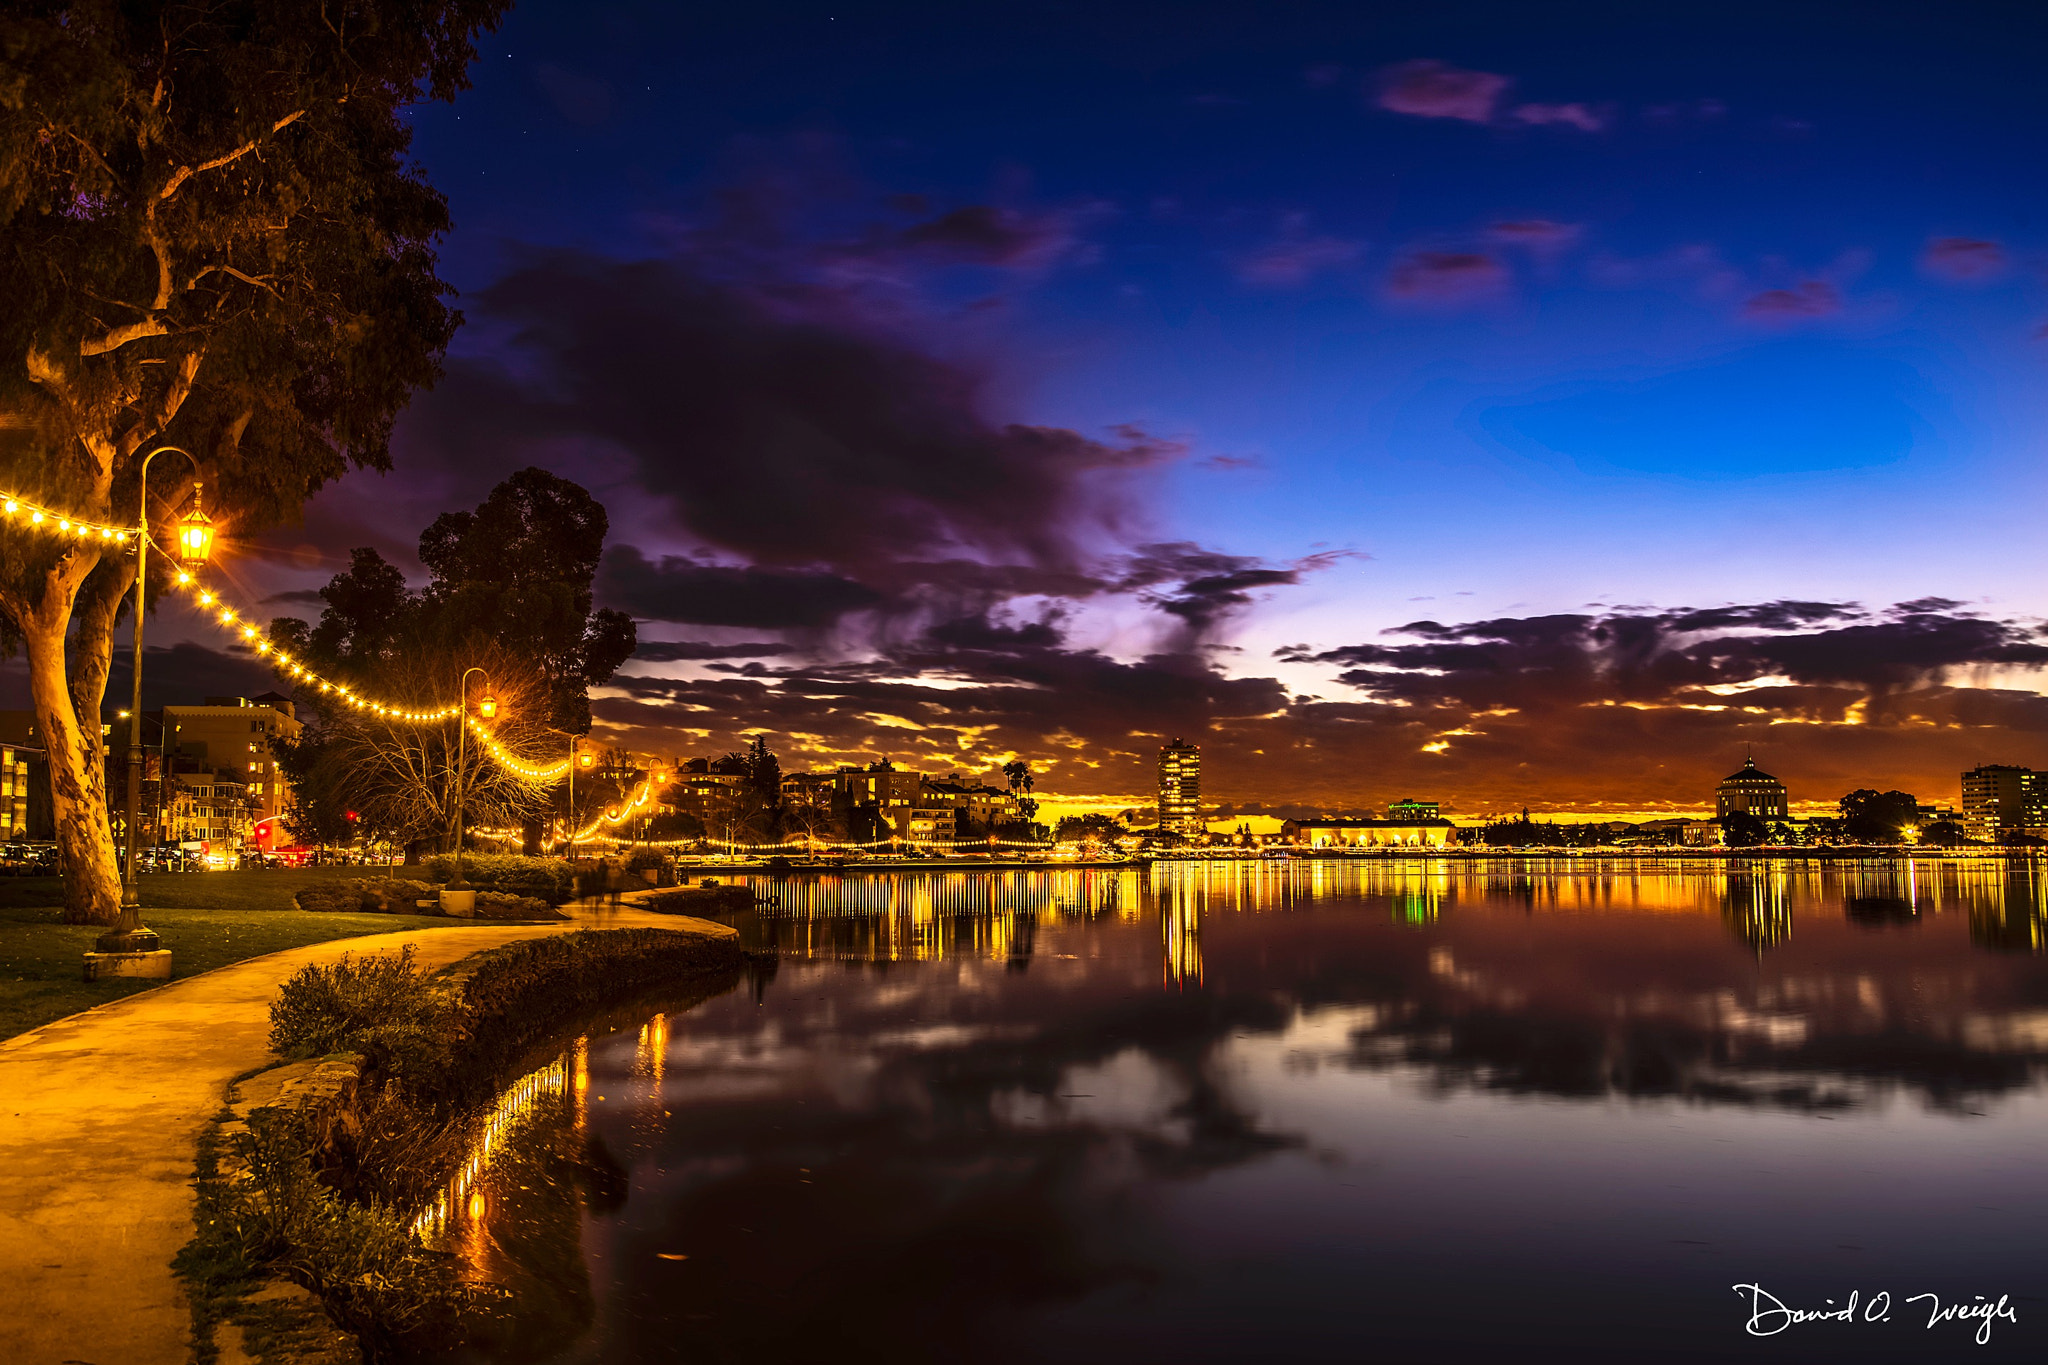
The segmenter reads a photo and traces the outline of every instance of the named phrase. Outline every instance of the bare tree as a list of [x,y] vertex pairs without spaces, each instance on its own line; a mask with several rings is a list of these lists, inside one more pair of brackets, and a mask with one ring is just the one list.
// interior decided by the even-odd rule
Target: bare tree
[[[483,650],[480,657],[426,659],[415,653],[388,664],[378,683],[391,703],[424,709],[458,693],[462,671],[473,664],[487,668],[496,715],[484,724],[491,737],[519,766],[505,762],[473,731],[464,737],[456,720],[430,725],[395,722],[329,701],[313,738],[301,746],[294,779],[331,807],[345,805],[357,814],[362,832],[387,837],[416,851],[423,845],[445,851],[451,844],[458,802],[471,829],[511,826],[546,809],[560,774],[544,777],[533,775],[566,757],[565,745],[547,726],[547,695],[538,678],[496,650]],[[471,684],[472,705],[485,694],[485,684]]]

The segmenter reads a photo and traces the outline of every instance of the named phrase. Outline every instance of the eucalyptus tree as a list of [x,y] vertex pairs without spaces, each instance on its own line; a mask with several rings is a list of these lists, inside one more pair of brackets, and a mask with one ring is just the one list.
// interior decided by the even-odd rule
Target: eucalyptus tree
[[[295,516],[308,495],[352,466],[388,468],[391,423],[412,392],[435,379],[458,319],[436,270],[435,243],[450,224],[445,202],[409,157],[408,106],[462,90],[477,37],[500,19],[507,0],[14,0],[0,11],[0,451],[10,489],[100,523],[133,519],[142,456],[165,442],[196,456],[230,535]],[[0,614],[27,655],[33,702],[49,763],[67,920],[110,923],[118,916],[118,877],[105,796],[100,714],[116,622],[134,578],[134,559],[100,542],[55,542],[0,530]]]

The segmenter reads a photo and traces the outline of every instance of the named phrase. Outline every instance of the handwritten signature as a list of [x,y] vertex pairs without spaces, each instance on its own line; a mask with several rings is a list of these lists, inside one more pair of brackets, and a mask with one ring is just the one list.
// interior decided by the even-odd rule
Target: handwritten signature
[[[1757,1284],[1733,1285],[1734,1292],[1749,1296],[1750,1315],[1745,1329],[1753,1336],[1771,1336],[1797,1325],[1829,1323],[1872,1323],[1890,1321],[1893,1303],[1891,1294],[1882,1290],[1863,1301],[1859,1290],[1851,1292],[1845,1305],[1837,1306],[1835,1299],[1827,1299],[1825,1308],[1793,1308]],[[1944,1303],[1936,1293],[1919,1293],[1901,1300],[1902,1305],[1926,1304],[1926,1328],[1930,1330],[1947,1323],[1978,1323],[1974,1339],[1978,1345],[1987,1344],[1995,1321],[2017,1322],[2016,1308],[2009,1302],[2009,1295],[2002,1295],[1994,1302],[1981,1295],[1973,1296],[1973,1302]]]

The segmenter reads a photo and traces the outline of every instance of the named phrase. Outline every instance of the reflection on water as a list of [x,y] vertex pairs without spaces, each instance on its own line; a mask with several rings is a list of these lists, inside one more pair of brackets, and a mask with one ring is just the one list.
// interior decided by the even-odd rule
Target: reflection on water
[[1577,1360],[1748,1359],[1736,1282],[1815,1306],[1850,1293],[2013,1294],[2020,1314],[1984,1347],[1904,1321],[1775,1340],[1795,1360],[2036,1357],[2048,1307],[2033,1282],[2048,1189],[2040,1158],[2048,1002],[2041,875],[1993,860],[1833,866],[1759,862],[1710,867],[1559,863],[1248,863],[761,882],[776,901],[739,925],[782,963],[756,986],[585,1044],[509,1092],[490,1143],[445,1199],[433,1232],[479,1276],[510,1288],[515,1318],[471,1347],[471,1358],[579,1365],[618,1360],[1462,1360],[1509,1350]]

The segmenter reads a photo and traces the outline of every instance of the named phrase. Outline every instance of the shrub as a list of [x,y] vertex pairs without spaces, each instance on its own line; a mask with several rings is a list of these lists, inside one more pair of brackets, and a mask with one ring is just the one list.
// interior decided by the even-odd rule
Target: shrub
[[364,1053],[374,1069],[402,1078],[423,1074],[443,1048],[450,1024],[445,995],[420,977],[410,943],[397,954],[358,958],[347,954],[330,965],[309,964],[285,982],[271,1009],[271,1049],[287,1057],[313,1057],[346,1050]]
[[711,915],[740,912],[753,908],[757,901],[755,893],[746,886],[724,886],[708,883],[698,888],[687,887],[650,893],[636,901],[638,908],[664,914]]
[[418,901],[436,899],[438,888],[425,882],[395,878],[368,881],[363,884],[366,908],[387,913],[416,914]]
[[300,911],[322,913],[348,913],[359,912],[365,908],[363,883],[355,881],[316,882],[296,892],[294,903]]
[[625,865],[627,871],[660,870],[667,860],[665,855],[655,848],[636,848],[628,854]]
[[245,1173],[215,1192],[215,1215],[252,1262],[271,1262],[318,1295],[339,1324],[360,1334],[370,1343],[389,1342],[449,1321],[468,1298],[449,1258],[428,1254],[413,1237],[407,1218],[383,1203],[353,1204],[340,1199],[318,1179],[312,1159],[314,1142],[298,1115],[278,1110],[256,1110],[249,1115],[247,1131],[236,1135],[233,1143]]
[[358,1087],[340,1117],[257,1109],[235,1142],[243,1173],[222,1180],[212,1169],[211,1140],[202,1143],[197,1239],[180,1257],[181,1273],[219,1280],[274,1265],[317,1294],[334,1322],[359,1334],[367,1359],[410,1358],[416,1346],[476,1341],[480,1308],[504,1291],[461,1281],[453,1258],[426,1251],[413,1237],[404,1211],[424,1206],[461,1158],[496,1086],[530,1066],[537,1047],[555,1048],[599,1013],[643,991],[671,992],[692,979],[723,989],[743,958],[735,942],[652,929],[570,933],[522,941],[479,954],[466,978],[422,978],[410,951],[304,969],[286,983],[272,1009],[272,1047],[291,1056],[347,1050],[393,1058],[387,1084]]
[[736,967],[741,957],[735,942],[656,929],[566,932],[505,945],[478,955],[460,994],[459,1008],[464,1024],[457,1049],[441,1068],[449,1100],[496,1077],[513,1074],[534,1047],[554,1039],[567,1022],[584,1017],[636,991],[682,980],[691,974]]
[[476,911],[479,916],[490,918],[528,920],[555,920],[566,918],[543,899],[497,891],[479,891],[476,898]]
[[415,913],[417,900],[435,898],[438,888],[423,882],[389,878],[385,879],[358,879],[315,883],[299,890],[294,899],[299,910],[323,913]]
[[[465,854],[463,861],[465,877],[474,887],[543,899],[552,905],[564,903],[573,898],[573,872],[565,859],[531,858],[517,855]],[[440,855],[426,860],[423,870],[429,881],[445,884],[453,879],[455,862],[452,855]]]

